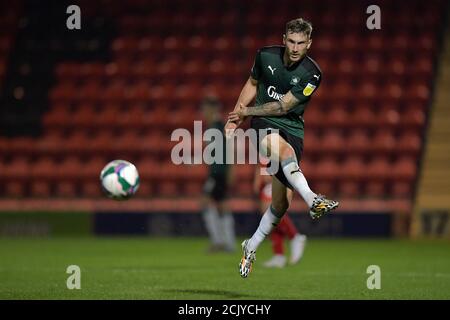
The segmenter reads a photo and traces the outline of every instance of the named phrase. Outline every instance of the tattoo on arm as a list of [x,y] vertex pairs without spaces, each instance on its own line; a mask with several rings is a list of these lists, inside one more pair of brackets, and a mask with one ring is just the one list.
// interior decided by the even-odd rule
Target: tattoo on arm
[[248,107],[247,110],[247,115],[250,116],[278,116],[285,115],[288,111],[288,110],[283,104],[281,101],[276,101],[272,102],[266,103],[265,104],[253,107]]

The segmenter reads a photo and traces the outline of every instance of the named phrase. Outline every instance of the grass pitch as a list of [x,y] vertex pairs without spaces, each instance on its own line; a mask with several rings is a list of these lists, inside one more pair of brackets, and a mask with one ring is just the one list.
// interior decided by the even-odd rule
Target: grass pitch
[[[0,238],[0,299],[197,299],[201,300],[222,299],[439,299],[450,299],[450,241],[438,241],[309,239],[304,256],[299,264],[281,269],[265,269],[261,263],[271,256],[269,242],[265,241],[258,251],[253,271],[247,279],[239,278],[238,265],[241,255],[240,250],[233,254],[205,255],[207,240],[200,238],[86,238],[30,238],[22,239]],[[67,275],[66,270],[69,265],[78,265],[81,269],[81,290],[69,290],[66,286]],[[381,290],[369,290],[366,285],[369,276],[366,272],[368,265],[378,265],[381,269]]]

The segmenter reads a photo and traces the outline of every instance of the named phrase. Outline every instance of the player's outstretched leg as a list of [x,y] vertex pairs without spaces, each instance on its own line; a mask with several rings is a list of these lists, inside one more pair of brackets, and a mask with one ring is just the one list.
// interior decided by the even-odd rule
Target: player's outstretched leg
[[243,255],[239,265],[239,272],[242,277],[246,278],[252,270],[252,265],[256,258],[256,251],[258,247],[263,241],[280,222],[281,218],[285,211],[282,211],[283,214],[278,214],[275,210],[271,204],[264,214],[256,231],[250,239],[246,240],[242,243]]
[[252,267],[253,263],[256,259],[256,251],[253,250],[253,251],[248,248],[248,245],[249,239],[242,241],[242,244],[243,256],[239,264],[239,272],[242,278],[247,278],[251,271],[252,271]]
[[309,187],[306,179],[298,165],[297,159],[293,151],[291,151],[291,154],[283,160],[282,159],[281,164],[285,177],[294,188],[303,198],[310,208],[309,212],[312,219],[317,219],[333,210],[339,206],[339,202],[325,198],[325,196],[319,194],[315,194]]
[[314,198],[309,212],[312,219],[316,219],[338,207],[339,203],[339,202],[332,200],[326,199],[325,196],[321,195],[322,194],[317,194]]
[[[287,181],[302,197],[310,209],[310,216],[314,219],[316,219],[336,208],[340,204],[336,201],[327,199],[322,195],[314,193],[310,188],[306,179],[299,167],[297,154],[293,147],[282,137],[276,133],[271,133],[263,138],[260,145],[265,155],[266,154],[270,154],[271,160],[281,164],[283,175]],[[301,152],[297,146],[296,149],[300,158]]]

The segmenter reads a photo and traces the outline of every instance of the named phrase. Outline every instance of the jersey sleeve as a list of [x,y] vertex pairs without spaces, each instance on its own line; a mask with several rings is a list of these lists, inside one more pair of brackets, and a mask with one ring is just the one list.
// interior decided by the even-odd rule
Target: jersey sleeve
[[261,50],[258,50],[255,57],[254,63],[251,70],[251,77],[256,80],[259,80],[261,76]]
[[302,104],[306,102],[310,99],[312,94],[316,91],[320,84],[322,75],[319,73],[316,74],[312,73],[308,73],[306,76],[299,80],[297,84],[294,85],[291,89],[291,93],[299,100],[298,104]]

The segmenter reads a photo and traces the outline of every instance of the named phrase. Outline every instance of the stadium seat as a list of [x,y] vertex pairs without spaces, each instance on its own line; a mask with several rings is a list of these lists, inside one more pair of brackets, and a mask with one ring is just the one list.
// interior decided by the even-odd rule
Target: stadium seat
[[391,177],[392,172],[391,171],[391,167],[390,163],[386,157],[380,156],[376,156],[369,162],[366,168],[366,171],[365,175],[369,180],[376,181],[384,181],[388,178]]
[[420,134],[414,131],[404,131],[401,135],[397,140],[395,149],[400,153],[398,154],[407,155],[411,155],[416,157],[418,156],[421,149],[421,138]]
[[31,169],[29,173],[31,179],[40,181],[41,180],[46,181],[50,181],[54,180],[55,176],[54,174],[55,172],[56,165],[55,161],[51,158],[47,156],[45,156],[41,158],[36,160],[32,163]]
[[377,122],[380,126],[389,129],[395,128],[399,123],[400,121],[400,116],[399,112],[395,109],[391,107],[387,108],[383,108],[378,111]]
[[187,181],[183,186],[183,195],[188,196],[192,196],[196,197],[200,196],[203,192],[203,183],[200,181]]
[[333,182],[341,177],[341,168],[336,159],[337,158],[324,158],[314,165],[315,169],[313,170],[317,171],[314,175],[317,179],[317,180],[321,182],[326,181]]
[[387,154],[392,153],[395,149],[396,144],[396,140],[394,134],[386,129],[380,129],[375,135],[373,138],[372,151],[375,154]]
[[351,198],[355,198],[361,195],[362,193],[361,187],[359,183],[351,181],[344,181],[340,183],[338,188],[340,196],[345,197]]
[[154,191],[155,187],[154,186],[151,182],[144,180],[143,181],[141,177],[140,184],[138,191],[136,193],[136,197],[140,198],[144,198],[147,199],[154,196]]
[[390,178],[396,181],[403,181],[407,182],[412,183],[417,171],[417,164],[415,158],[407,157],[402,157],[396,160],[392,167]]
[[5,182],[6,185],[4,186],[5,190],[4,189],[5,194],[4,195],[8,197],[16,197],[20,198],[25,196],[26,194],[26,182],[22,181],[17,181],[11,180]]
[[63,197],[72,198],[76,196],[77,194],[76,185],[74,182],[70,181],[57,181],[55,184],[55,195],[59,197]]
[[326,126],[329,127],[342,128],[346,128],[351,127],[353,123],[352,122],[348,112],[345,107],[345,105],[341,104],[343,105],[337,105],[333,106],[329,112],[328,111],[325,117],[326,121]]
[[34,197],[49,197],[51,193],[51,189],[50,184],[48,181],[42,180],[36,180],[31,183],[31,195]]
[[411,110],[406,110],[404,114],[402,115],[400,123],[401,126],[407,129],[412,129],[419,130],[424,127],[426,119],[425,117],[425,113],[423,111],[419,110],[409,109]]
[[365,186],[365,194],[370,198],[383,198],[387,195],[386,186],[384,182],[380,181],[369,181]]
[[341,174],[341,178],[347,182],[360,182],[365,181],[366,173],[367,168],[365,163],[361,157],[355,156],[351,156],[345,160],[341,166],[340,170]]
[[6,180],[24,180],[28,179],[28,175],[30,171],[31,167],[30,162],[28,158],[24,156],[17,156],[17,155],[6,163],[2,163],[3,170],[0,173],[0,177]]
[[80,173],[83,167],[81,162],[79,158],[75,156],[66,156],[59,164],[56,168],[54,173],[57,181],[65,180],[72,181],[81,181]]
[[28,137],[15,137],[17,138],[12,138],[9,143],[9,153],[13,155],[31,155],[35,149],[35,143],[32,138]]
[[158,185],[157,191],[159,196],[168,197],[173,197],[178,195],[179,193],[179,191],[177,183],[173,181],[166,181],[162,180]]
[[329,130],[324,133],[325,134],[321,137],[321,141],[320,146],[322,150],[326,150],[331,153],[341,153],[345,151],[345,147],[346,143],[345,139],[340,131]]
[[356,125],[357,125],[361,128],[365,128],[370,127],[375,125],[376,114],[375,113],[369,105],[359,104],[355,107],[355,109],[351,117],[352,117],[352,122]]
[[352,154],[364,154],[370,152],[371,144],[373,140],[369,138],[369,134],[368,136],[367,130],[359,129],[355,129],[357,130],[353,130],[345,140],[346,144],[346,151],[351,153]]
[[83,195],[87,197],[92,197],[94,198],[99,197],[103,195],[99,181],[96,179],[94,180],[84,181],[81,185],[81,190]]
[[407,182],[400,181],[398,182],[392,182],[390,194],[395,198],[407,198],[412,197],[413,193],[413,186],[411,183]]

